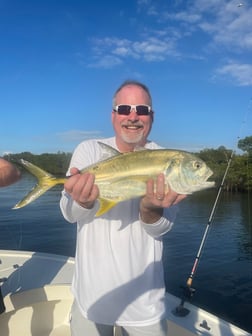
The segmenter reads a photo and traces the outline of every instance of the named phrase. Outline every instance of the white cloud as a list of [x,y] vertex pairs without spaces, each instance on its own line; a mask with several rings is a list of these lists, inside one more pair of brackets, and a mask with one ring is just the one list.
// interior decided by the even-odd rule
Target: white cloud
[[[88,66],[107,68],[111,68],[122,64],[131,59],[146,62],[163,62],[172,57],[178,59],[187,58],[214,61],[213,56],[217,61],[216,67],[223,62],[223,57],[232,59],[242,55],[243,60],[227,64],[217,69],[215,73],[218,77],[231,78],[239,85],[251,85],[251,69],[252,31],[252,4],[248,1],[243,1],[244,6],[238,7],[237,0],[193,0],[185,2],[177,0],[170,4],[149,0],[137,0],[137,9],[143,20],[136,21],[138,25],[134,37],[125,39],[114,36],[92,40],[93,62]],[[197,48],[197,54],[194,48],[190,48],[191,44]],[[145,19],[148,19],[148,25],[145,24]],[[151,8],[151,12],[146,9]]]
[[93,39],[93,48],[95,55],[96,62],[94,62],[89,66],[95,67],[99,67],[106,68],[118,65],[124,62],[126,58],[138,59],[142,59],[148,62],[161,61],[165,60],[169,56],[179,56],[175,49],[174,39],[152,37],[148,37],[144,39],[135,41],[127,39],[111,38],[107,37],[103,39]]
[[95,62],[91,63],[88,65],[89,67],[98,68],[112,68],[121,64],[122,62],[122,60],[121,59],[117,57],[112,55],[108,55],[104,54],[99,57],[96,57]]
[[137,0],[137,7],[138,11],[140,11],[144,10],[147,14],[152,16],[153,14],[154,16],[158,15],[158,11],[156,7],[156,2],[154,2],[151,0]]
[[73,130],[68,130],[70,131],[61,132],[56,134],[61,140],[66,141],[82,141],[86,139],[97,138],[101,137],[101,132],[97,130],[91,131]]
[[172,15],[170,14],[167,15],[167,18],[172,18],[174,20],[186,22],[190,24],[193,24],[199,22],[201,18],[201,15],[198,13],[190,13],[186,11],[182,11]]
[[216,70],[216,75],[219,76],[224,76],[224,78],[228,78],[230,80],[235,80],[236,83],[240,86],[248,86],[252,85],[252,64],[244,64],[234,63],[231,62],[221,67]]
[[[244,2],[244,6],[238,7],[238,2],[235,0],[228,1],[228,0],[197,0],[193,1],[188,1],[182,10],[167,10],[160,14],[164,21],[169,25],[176,23],[175,29],[179,31],[181,36],[192,36],[201,32],[207,34],[211,45],[216,47],[216,50],[225,48],[232,52],[241,52],[241,49],[248,50],[252,50],[252,8],[250,2]],[[206,42],[203,42],[201,46],[202,50],[207,47]]]
[[252,10],[251,5],[247,4],[239,8],[236,0],[228,1],[219,0],[215,1],[197,0],[192,9],[193,13],[201,16],[201,20],[198,23],[198,27],[212,38],[212,43],[218,45],[218,47],[223,47],[228,48],[234,52],[240,52],[241,50],[234,50],[234,47],[236,47],[252,50]]

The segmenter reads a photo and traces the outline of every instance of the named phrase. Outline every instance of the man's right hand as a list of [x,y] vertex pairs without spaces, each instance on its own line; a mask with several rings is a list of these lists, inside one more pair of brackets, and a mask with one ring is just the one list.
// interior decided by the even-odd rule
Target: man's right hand
[[96,200],[99,196],[99,191],[98,187],[95,183],[95,178],[94,174],[86,173],[82,173],[76,168],[71,168],[70,171],[71,176],[67,180],[64,185],[66,192],[71,195],[72,199],[80,205],[85,208],[90,209],[93,207]]

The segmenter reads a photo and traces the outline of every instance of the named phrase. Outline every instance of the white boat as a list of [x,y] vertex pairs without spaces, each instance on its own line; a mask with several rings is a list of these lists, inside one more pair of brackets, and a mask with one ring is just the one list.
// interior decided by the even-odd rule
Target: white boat
[[[70,336],[69,317],[70,310],[73,299],[70,289],[74,266],[74,258],[51,254],[31,252],[0,250],[0,278],[2,295],[5,307],[5,311],[0,316],[0,336]],[[167,309],[168,336],[193,336],[198,335],[211,336],[247,336],[251,334],[224,320],[206,311],[186,302],[184,306],[190,313],[183,317],[174,315],[173,311],[180,305],[181,299],[168,293],[166,297]],[[120,336],[120,327],[115,327],[115,335]]]

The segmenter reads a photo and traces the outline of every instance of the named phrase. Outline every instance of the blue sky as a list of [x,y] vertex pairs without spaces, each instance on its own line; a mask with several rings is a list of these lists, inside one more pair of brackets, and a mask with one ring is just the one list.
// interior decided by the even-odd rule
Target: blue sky
[[208,0],[181,1],[177,0],[81,1],[74,0],[0,0],[0,108],[1,114],[0,155],[8,152],[17,153],[28,151],[34,153],[72,152],[77,144],[87,138],[113,136],[110,120],[112,96],[117,87],[126,79],[134,79],[144,82],[151,89],[155,118],[150,138],[165,147],[196,151],[206,148],[217,148],[221,145],[234,150],[238,139],[252,134],[252,0],[240,1]]

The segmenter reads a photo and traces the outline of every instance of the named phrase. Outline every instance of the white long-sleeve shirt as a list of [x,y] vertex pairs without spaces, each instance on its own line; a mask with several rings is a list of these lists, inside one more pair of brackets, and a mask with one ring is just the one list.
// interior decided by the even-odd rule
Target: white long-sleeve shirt
[[[99,205],[98,200],[93,209],[85,209],[78,204],[63,190],[60,205],[63,215],[67,221],[73,223],[77,222],[77,239],[74,276],[72,286],[72,291],[81,312],[85,317],[97,323],[113,325],[143,326],[156,323],[164,316],[165,310],[164,298],[165,294],[165,288],[163,275],[162,254],[163,247],[162,236],[172,228],[177,208],[173,207],[164,210],[164,216],[157,222],[153,224],[145,224],[139,217],[139,199],[130,200],[120,203],[100,217],[94,217]],[[98,140],[116,149],[115,137],[111,138],[84,141],[75,149],[69,166],[81,169],[102,159],[103,153]],[[148,142],[145,147],[151,149],[160,148],[156,143]]]

